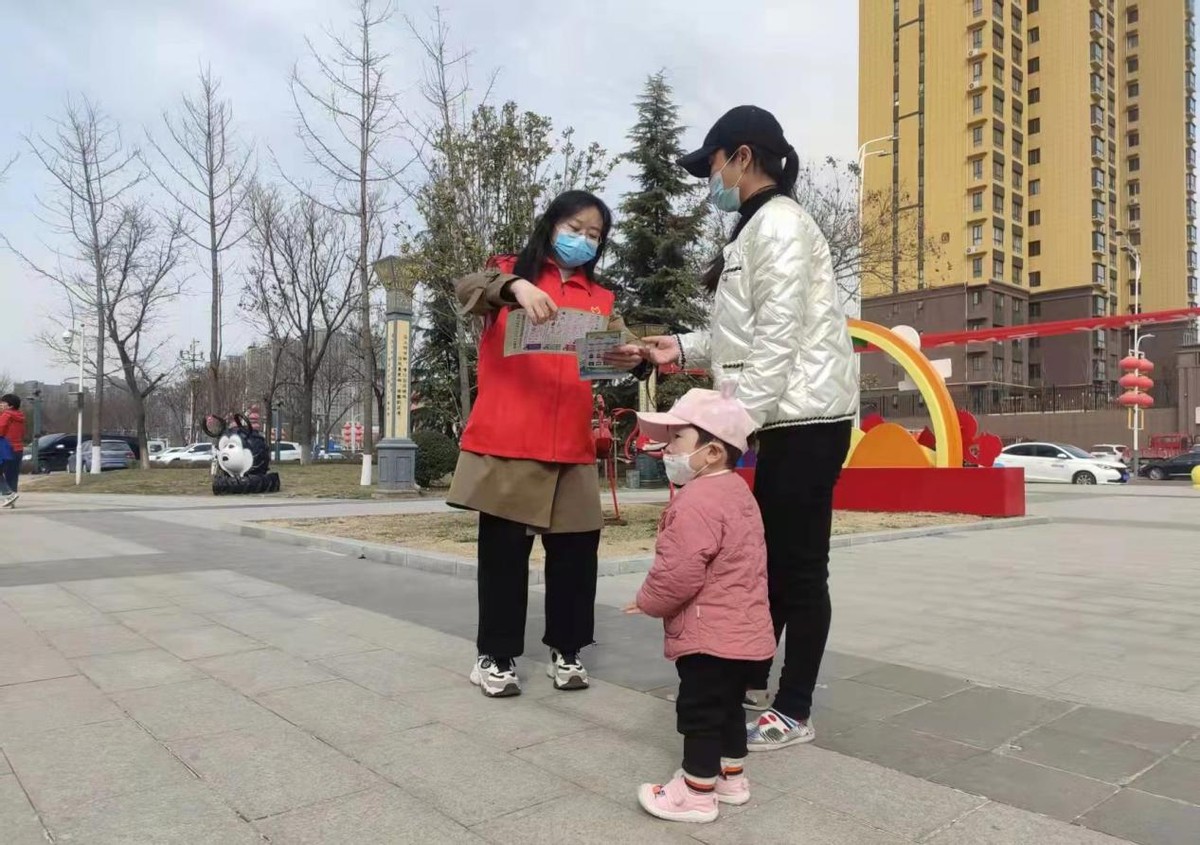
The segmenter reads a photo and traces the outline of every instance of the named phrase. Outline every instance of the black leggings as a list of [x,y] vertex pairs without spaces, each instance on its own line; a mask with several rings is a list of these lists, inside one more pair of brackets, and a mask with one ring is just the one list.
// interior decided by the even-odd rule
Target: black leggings
[[[528,599],[529,560],[534,538],[525,525],[480,512],[478,546],[478,596],[479,620],[477,647],[479,653],[499,658],[515,658],[523,653]],[[594,615],[600,534],[599,530],[579,533],[541,534],[546,553],[545,576],[545,632],[542,643],[563,652],[577,652],[594,641]]]
[[[679,658],[676,663],[680,684],[676,705],[677,729],[684,737],[683,767],[686,773],[699,778],[717,777],[721,771],[721,758],[742,759],[747,755],[746,715],[743,706],[745,691],[752,678],[762,670],[762,662],[728,659],[705,654],[694,654]],[[769,660],[765,665],[769,671]]]
[[[806,720],[811,714],[812,698],[831,623],[831,605],[828,587],[830,541],[833,507],[833,491],[849,449],[852,424],[848,421],[771,429],[760,433],[754,492],[761,511],[766,535],[770,606],[777,642],[786,628],[787,636],[781,680],[774,708],[796,720]],[[767,688],[770,662],[753,683],[755,689]]]

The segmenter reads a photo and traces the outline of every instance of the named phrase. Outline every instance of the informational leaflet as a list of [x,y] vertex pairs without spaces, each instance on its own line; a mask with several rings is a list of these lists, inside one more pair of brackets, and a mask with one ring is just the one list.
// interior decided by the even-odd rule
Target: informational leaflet
[[609,322],[608,316],[578,309],[560,309],[553,319],[539,325],[534,324],[523,310],[512,310],[508,315],[504,341],[504,355],[531,354],[576,354],[580,344],[591,332],[603,333]]
[[616,331],[603,331],[601,332],[589,332],[578,345],[577,352],[581,379],[591,381],[623,378],[627,373],[606,363],[605,356],[624,343],[622,332]]

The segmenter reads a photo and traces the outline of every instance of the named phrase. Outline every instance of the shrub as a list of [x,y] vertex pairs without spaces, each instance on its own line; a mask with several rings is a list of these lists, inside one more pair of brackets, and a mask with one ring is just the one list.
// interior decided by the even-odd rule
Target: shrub
[[415,464],[415,480],[422,488],[429,488],[436,482],[453,472],[456,466],[459,452],[457,443],[451,438],[441,432],[429,431],[418,431],[413,434],[411,439],[418,446]]

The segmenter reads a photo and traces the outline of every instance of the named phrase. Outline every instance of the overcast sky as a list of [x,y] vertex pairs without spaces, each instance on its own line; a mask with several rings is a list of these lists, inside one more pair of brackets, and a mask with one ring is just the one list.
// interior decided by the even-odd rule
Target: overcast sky
[[[752,102],[776,112],[795,147],[806,157],[853,157],[857,145],[857,3],[825,0],[752,0],[740,3],[712,0],[511,0],[449,0],[441,5],[456,44],[472,51],[472,77],[480,84],[498,70],[493,100],[515,99],[522,107],[552,116],[557,127],[574,126],[581,141],[597,140],[614,152],[625,149],[625,135],[634,117],[631,104],[648,74],[665,68],[674,87],[691,144],[697,144],[713,120],[731,106]],[[209,62],[231,100],[242,135],[256,142],[265,175],[271,175],[270,147],[287,167],[302,171],[286,79],[294,62],[304,54],[304,36],[320,38],[322,28],[345,29],[350,4],[344,0],[81,0],[0,0],[0,78],[6,81],[0,103],[0,164],[16,151],[22,154],[0,190],[0,231],[20,248],[41,257],[51,236],[35,218],[36,196],[49,186],[21,137],[42,131],[72,93],[87,94],[120,124],[127,142],[143,144],[144,129],[160,130],[162,113],[194,82],[198,65]],[[13,255],[0,251],[0,370],[19,380],[59,381],[74,370],[52,360],[33,338],[68,310],[62,292],[27,271]],[[178,303],[157,331],[171,340],[172,355],[196,337],[207,347],[208,295],[203,266],[192,259],[192,294]],[[403,23],[398,19],[386,37],[393,56],[390,78],[408,108],[420,108],[416,85],[420,66]],[[241,350],[252,334],[235,320],[226,329],[226,353]],[[426,23],[434,4],[397,0],[400,12]],[[226,314],[233,315],[240,283],[236,268],[227,268]],[[614,206],[627,184],[619,172],[605,193]]]

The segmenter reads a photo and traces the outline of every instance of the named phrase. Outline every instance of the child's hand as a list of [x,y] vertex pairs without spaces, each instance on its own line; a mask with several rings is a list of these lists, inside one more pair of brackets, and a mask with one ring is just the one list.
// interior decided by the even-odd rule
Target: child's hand
[[631,602],[623,608],[623,613],[627,615],[641,615],[643,612],[638,607],[636,601]]

